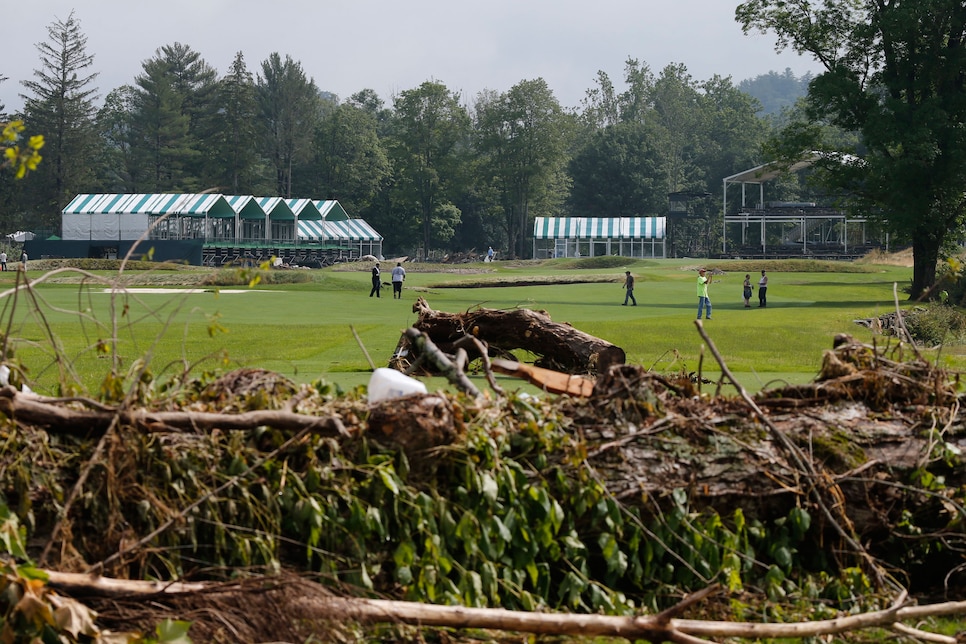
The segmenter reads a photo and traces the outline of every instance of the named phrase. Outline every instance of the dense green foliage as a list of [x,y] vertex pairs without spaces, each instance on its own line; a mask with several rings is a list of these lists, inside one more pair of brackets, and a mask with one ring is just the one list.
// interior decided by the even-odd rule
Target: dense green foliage
[[[966,136],[961,125],[966,119],[966,80],[962,73],[966,58],[966,12],[960,0],[938,0],[927,2],[819,1],[747,0],[735,11],[745,30],[773,31],[780,46],[813,56],[826,70],[810,81],[804,120],[790,124],[783,136],[787,155],[794,158],[820,149],[828,153],[819,163],[819,179],[831,194],[840,194],[854,211],[882,219],[901,243],[912,243],[916,256],[911,292],[914,298],[934,284],[937,262],[947,242],[957,241],[966,216]],[[861,137],[857,144],[844,149],[827,140],[819,124],[829,124]]]
[[807,74],[801,78],[797,77],[789,68],[782,73],[773,71],[755,78],[742,80],[738,85],[738,89],[747,93],[755,98],[760,104],[762,113],[776,118],[781,116],[782,112],[792,109],[797,101],[807,93],[807,87],[812,75]]
[[[242,570],[276,570],[280,566],[313,571],[329,583],[347,584],[358,593],[376,592],[416,601],[529,610],[547,608],[619,614],[664,608],[682,591],[697,590],[717,580],[736,596],[751,588],[778,603],[824,599],[841,609],[869,590],[869,581],[856,569],[841,570],[800,556],[812,519],[800,508],[770,525],[747,520],[739,510],[725,516],[692,510],[685,489],[653,502],[664,509],[644,519],[635,508],[610,495],[587,458],[587,448],[565,410],[547,400],[514,395],[497,411],[467,399],[455,400],[464,437],[431,457],[381,445],[376,436],[348,441],[314,438],[292,444],[278,431],[182,436],[126,435],[109,453],[110,468],[97,468],[86,486],[95,493],[85,495],[74,510],[73,547],[91,563],[104,560],[110,572],[126,530],[142,536],[163,527],[150,548],[124,564],[128,574],[182,578],[191,571],[205,570],[214,578]],[[34,458],[8,461],[2,481],[3,500],[35,530],[47,531],[77,466],[87,461],[94,446],[48,439],[38,431],[8,434],[9,453],[32,453]],[[315,409],[363,412],[366,403],[353,393],[334,399],[330,387],[318,382],[302,404]],[[216,381],[208,376],[168,392],[184,405],[197,407],[218,400]],[[265,390],[230,402],[240,412],[270,406],[279,391]],[[627,400],[628,418],[653,405],[654,400]],[[171,508],[191,508],[183,519],[171,523]],[[26,491],[42,482],[46,492],[39,497]]]

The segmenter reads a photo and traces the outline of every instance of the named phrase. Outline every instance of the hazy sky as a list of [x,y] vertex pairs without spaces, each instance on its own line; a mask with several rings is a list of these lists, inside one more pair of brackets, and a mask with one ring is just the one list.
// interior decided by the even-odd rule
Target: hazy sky
[[10,112],[22,107],[23,79],[29,79],[40,65],[36,44],[48,39],[47,27],[57,19],[65,20],[73,10],[86,37],[101,98],[118,85],[133,84],[143,65],[162,46],[180,42],[195,50],[222,75],[240,50],[250,72],[259,73],[262,61],[275,51],[298,62],[319,88],[345,98],[363,89],[374,89],[390,107],[393,96],[429,80],[441,82],[470,102],[483,89],[506,91],[522,80],[544,79],[563,107],[577,107],[601,70],[622,90],[624,63],[630,57],[647,64],[655,74],[670,63],[684,64],[695,81],[704,81],[715,75],[731,76],[734,82],[789,68],[798,76],[820,71],[814,61],[791,53],[775,54],[773,35],[744,35],[733,17],[737,0],[313,0],[9,0],[3,4],[3,52],[0,74],[9,78],[0,85],[0,100]]

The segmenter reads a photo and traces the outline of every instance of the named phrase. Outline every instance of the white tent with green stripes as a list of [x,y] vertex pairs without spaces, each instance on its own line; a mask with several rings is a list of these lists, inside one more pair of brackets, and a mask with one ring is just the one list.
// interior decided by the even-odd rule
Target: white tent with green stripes
[[62,240],[105,241],[136,240],[145,235],[149,239],[173,240],[202,239],[207,246],[275,247],[280,246],[335,246],[355,250],[360,255],[370,254],[381,256],[383,237],[364,220],[350,217],[338,201],[205,193],[201,194],[79,194],[62,210]]
[[153,239],[188,239],[205,237],[209,221],[234,217],[234,211],[221,194],[79,194],[62,210],[62,224],[61,239],[66,240],[126,241],[140,239],[153,226]]
[[533,245],[533,258],[574,257],[590,257],[608,255],[647,258],[666,258],[666,217],[537,217],[534,224]]

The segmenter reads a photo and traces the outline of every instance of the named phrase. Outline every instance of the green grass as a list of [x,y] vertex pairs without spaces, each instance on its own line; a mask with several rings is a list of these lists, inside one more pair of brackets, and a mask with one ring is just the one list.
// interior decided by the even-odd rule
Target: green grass
[[[226,286],[195,294],[141,294],[117,297],[119,353],[127,366],[147,354],[155,374],[171,374],[191,364],[220,369],[242,366],[266,368],[305,382],[321,378],[347,389],[368,381],[369,365],[352,332],[353,328],[377,367],[387,364],[403,330],[417,320],[411,304],[422,295],[434,309],[453,313],[478,307],[499,308],[522,307],[545,310],[555,322],[563,322],[624,348],[628,361],[662,372],[697,371],[714,380],[719,369],[696,330],[695,260],[634,261],[623,258],[596,258],[592,260],[459,265],[448,268],[459,272],[430,272],[435,266],[409,266],[403,300],[393,300],[388,287],[381,298],[370,298],[368,265],[311,272],[309,281],[244,287]],[[814,377],[836,333],[848,332],[861,341],[872,342],[871,333],[853,321],[894,310],[893,286],[899,284],[901,305],[907,306],[900,288],[911,278],[911,268],[816,262],[731,262],[707,263],[727,271],[710,288],[715,315],[703,325],[728,365],[749,389],[756,390],[771,382],[806,382]],[[32,387],[50,391],[57,379],[48,327],[85,385],[94,389],[109,371],[110,358],[94,350],[98,341],[111,338],[111,294],[60,276],[36,286],[37,304],[20,294],[15,303],[9,295],[0,305],[0,320],[10,331],[16,354],[29,370]],[[744,309],[740,291],[744,272],[757,276],[761,266],[770,270],[769,307]],[[586,279],[598,282],[509,287],[481,284],[534,277],[563,280]],[[623,307],[622,277],[626,267],[636,274],[638,307]],[[942,363],[957,369],[965,360],[962,346],[943,348]],[[125,273],[126,278],[155,284],[150,273]],[[478,282],[477,288],[446,288],[446,284]],[[0,287],[14,279],[15,272],[0,273]],[[164,274],[164,283],[178,283],[178,275]],[[199,271],[187,271],[193,287]],[[44,274],[32,269],[32,280]]]

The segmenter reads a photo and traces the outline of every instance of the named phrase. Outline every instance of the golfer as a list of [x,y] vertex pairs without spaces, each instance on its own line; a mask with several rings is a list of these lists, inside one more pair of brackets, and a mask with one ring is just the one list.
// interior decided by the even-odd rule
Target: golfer
[[707,274],[706,268],[700,268],[697,280],[697,291],[698,301],[697,320],[702,319],[702,313],[706,308],[706,319],[712,319],[712,305],[708,293],[708,287],[711,282],[711,276]]

